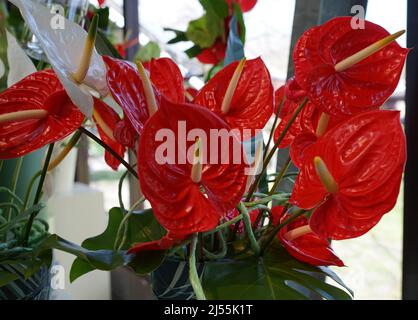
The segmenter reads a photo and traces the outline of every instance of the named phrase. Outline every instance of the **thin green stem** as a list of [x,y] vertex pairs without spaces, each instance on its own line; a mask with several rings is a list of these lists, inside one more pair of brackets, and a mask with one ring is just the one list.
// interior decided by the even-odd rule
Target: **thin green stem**
[[[19,157],[21,158],[16,159],[16,163],[12,178],[11,185],[11,191],[14,193],[16,193],[17,184],[19,179],[20,173],[22,167],[23,161],[23,157]],[[8,221],[10,221],[12,212],[11,211],[11,207],[8,212]],[[12,203],[14,202],[14,198],[12,196],[10,202]]]
[[299,217],[307,213],[307,211],[300,209],[299,209],[293,213],[290,217],[283,222],[278,225],[269,233],[268,238],[264,241],[262,242],[261,249],[261,255],[263,255],[263,254],[270,243],[274,240],[281,229]]
[[192,286],[197,299],[200,300],[206,300],[206,296],[205,296],[201,282],[197,271],[196,260],[196,251],[198,239],[198,235],[197,233],[193,235],[189,259],[189,279]]
[[256,178],[250,189],[246,198],[246,202],[250,201],[260,182],[263,175],[266,171],[269,163],[272,159],[275,153],[285,136],[288,131],[295,121],[299,114],[308,102],[308,98],[305,98],[295,111],[292,117],[287,124],[276,142],[274,146],[264,161],[262,171]]
[[[114,250],[120,251],[122,249],[125,244],[127,236],[127,223],[129,219],[132,215],[134,211],[139,205],[145,201],[145,197],[141,197],[130,209],[127,213],[123,218],[118,228],[115,240],[114,246]],[[123,233],[122,235],[122,231],[123,229]]]
[[241,214],[232,219],[218,226],[214,229],[210,231],[204,233],[205,236],[213,234],[228,227],[233,224],[242,220],[243,219],[243,215]]
[[[51,161],[52,154],[54,147],[54,143],[53,143],[49,145],[45,161],[43,167],[38,186],[35,196],[34,203],[34,205],[37,205],[40,201],[42,193],[42,191],[46,176],[50,161]],[[28,244],[30,233],[34,220],[39,213],[39,211],[34,211],[30,216],[27,224],[23,238],[23,244],[26,245]]]
[[270,196],[274,194],[277,188],[281,182],[285,174],[290,166],[291,162],[291,160],[290,155],[283,166],[282,165],[281,171],[280,171],[278,176],[277,176],[273,186],[270,191],[269,194]]
[[130,171],[125,171],[122,175],[119,181],[118,186],[118,194],[119,204],[122,211],[123,212],[125,212],[125,206],[124,206],[122,193],[123,183],[129,172]]
[[211,260],[217,260],[222,259],[226,256],[227,252],[227,245],[223,234],[222,231],[218,231],[219,239],[221,247],[221,251],[217,253],[215,253],[211,252],[205,248],[203,248],[204,253],[207,258]]
[[270,133],[267,145],[266,146],[266,150],[265,148],[266,153],[264,155],[264,159],[269,150],[271,142],[273,138],[276,127],[279,117],[279,115],[280,113],[286,98],[284,97],[280,103],[277,111],[275,115],[274,121],[271,132]]
[[27,210],[26,209],[29,203],[30,198],[32,193],[33,187],[37,179],[41,176],[42,172],[42,170],[40,170],[31,178],[30,182],[26,191],[24,200],[23,205],[23,210]]
[[138,175],[134,168],[131,166],[108,145],[101,140],[88,130],[83,127],[80,127],[79,130],[81,130],[84,134],[97,143],[110,153],[134,176],[138,179]]
[[237,208],[239,212],[243,215],[243,218],[245,229],[250,241],[251,247],[255,254],[256,255],[258,256],[260,252],[260,247],[256,239],[252,229],[251,220],[248,211],[243,202],[240,202]]

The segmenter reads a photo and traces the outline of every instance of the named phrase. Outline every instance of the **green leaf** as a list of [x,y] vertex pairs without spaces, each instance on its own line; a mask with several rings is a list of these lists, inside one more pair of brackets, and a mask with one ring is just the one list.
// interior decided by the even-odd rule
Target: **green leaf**
[[195,57],[202,52],[202,48],[200,48],[200,47],[196,45],[186,50],[185,53],[189,56],[187,57],[191,58]]
[[161,50],[158,44],[155,42],[150,41],[144,46],[139,49],[135,57],[135,60],[139,60],[142,62],[146,62],[150,61],[154,58],[159,58],[161,54]]
[[197,45],[202,48],[208,48],[212,46],[215,42],[218,37],[222,35],[224,26],[224,22],[215,14],[211,12],[207,12],[204,16],[198,19],[191,21],[186,32],[188,39],[193,42]]
[[105,33],[103,31],[99,30],[98,30],[96,38],[96,41],[95,46],[97,50],[100,55],[104,55],[119,59],[123,59],[119,53],[107,37]]
[[216,13],[217,16],[221,19],[225,19],[229,14],[229,7],[226,1],[224,0],[200,0],[200,2],[203,7],[206,11]]
[[98,27],[102,30],[107,30],[109,26],[109,7],[105,7],[103,8],[99,8],[95,9],[95,14],[98,14],[99,18],[99,22]]
[[0,288],[18,279],[20,277],[16,274],[11,272],[5,271],[0,270]]
[[129,264],[129,268],[130,266],[137,274],[141,275],[145,275],[150,273],[159,267],[163,262],[166,256],[167,251],[156,250],[158,251],[144,251],[137,253]]
[[[165,229],[159,224],[155,218],[151,209],[138,212],[134,212],[128,220],[128,227],[125,244],[122,249],[126,250],[138,243],[143,243],[161,239],[166,233]],[[95,252],[113,252],[116,235],[123,218],[123,211],[119,208],[112,208],[109,212],[109,220],[106,229],[101,235],[85,240],[82,244],[82,248]],[[129,261],[124,261],[120,264],[115,266],[115,268],[124,265],[128,265],[141,274],[150,272],[160,265],[165,255],[164,251],[154,255],[130,256]],[[95,269],[95,265],[89,260],[81,256],[76,259],[73,264],[70,273],[70,281],[73,281],[83,275]]]
[[244,300],[248,299],[261,300],[290,300],[296,299],[301,300],[308,299],[310,293],[315,293],[328,300],[350,300],[351,296],[345,291],[318,279],[315,275],[329,275],[323,269],[310,266],[302,263],[294,259],[286,252],[284,248],[278,245],[274,245],[260,258],[251,257],[240,260],[230,260],[208,263],[205,266],[205,270],[203,280],[203,285],[207,299],[217,299]]
[[188,41],[187,35],[186,32],[185,32],[178,30],[170,28],[164,28],[164,31],[170,31],[175,33],[175,37],[166,43],[171,44],[172,44],[184,41]]

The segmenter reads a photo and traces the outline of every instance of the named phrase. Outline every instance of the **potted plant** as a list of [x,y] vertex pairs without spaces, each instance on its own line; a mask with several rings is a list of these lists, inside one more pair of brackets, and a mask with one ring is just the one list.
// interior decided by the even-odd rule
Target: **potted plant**
[[[87,239],[80,247],[52,234],[42,240],[34,255],[40,257],[53,247],[76,255],[70,276],[72,281],[93,269],[110,270],[126,265],[139,274],[153,273],[154,290],[160,299],[307,299],[313,293],[324,299],[352,299],[352,293],[328,266],[344,266],[331,247],[329,240],[342,240],[360,236],[375,226],[384,214],[390,211],[396,202],[406,158],[406,143],[398,112],[379,109],[396,88],[408,51],[394,42],[403,32],[391,35],[381,27],[365,20],[365,30],[352,30],[349,17],[336,18],[303,34],[294,51],[295,76],[274,93],[269,72],[261,58],[235,61],[222,69],[193,97],[186,95],[182,75],[174,61],[165,57],[136,65],[107,55],[99,55],[94,48],[97,18],[93,18],[88,35],[70,24],[65,33],[51,33],[37,18],[49,13],[29,1],[13,0],[40,41],[54,71],[42,71],[31,75],[0,94],[0,123],[8,123],[0,139],[0,157],[12,157],[48,145],[48,153],[41,176],[58,165],[81,135],[85,134],[105,148],[107,163],[115,170],[122,164],[127,170],[121,178],[119,194],[121,199],[121,187],[127,174],[137,178],[144,196],[128,209],[120,199],[119,206],[110,210],[108,227],[101,235]],[[253,162],[248,161],[242,143],[258,134],[274,113],[276,127],[264,149],[261,143],[256,146]],[[267,168],[277,149],[290,147],[290,158],[278,173],[267,173]],[[98,98],[80,88],[87,85],[103,97],[111,95],[121,108],[123,117]],[[26,128],[31,143],[21,140],[14,144],[6,143],[16,136],[16,129],[31,120],[37,130]],[[63,153],[54,160],[50,157],[55,142],[76,131]],[[30,109],[17,99],[21,89],[41,103]],[[130,166],[122,157],[128,148],[137,154],[137,167]],[[100,138],[84,127],[85,117],[92,119],[97,126]],[[287,178],[295,184],[292,193],[281,192],[280,185]],[[67,46],[79,51],[71,57],[56,55]],[[28,88],[45,86],[46,78],[51,85],[41,94]],[[153,208],[137,212],[138,206],[147,200]],[[267,190],[259,190],[264,178],[274,184]],[[287,172],[291,161],[298,167],[298,172]],[[332,278],[339,286],[325,282],[324,277]],[[6,107],[12,103],[15,109],[13,113]]]

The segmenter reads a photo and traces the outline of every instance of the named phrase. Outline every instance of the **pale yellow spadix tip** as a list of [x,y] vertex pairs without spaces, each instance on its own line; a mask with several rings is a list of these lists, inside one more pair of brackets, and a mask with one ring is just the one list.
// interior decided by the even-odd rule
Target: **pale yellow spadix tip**
[[302,236],[312,232],[312,230],[310,226],[308,225],[306,225],[289,231],[284,235],[284,237],[287,241],[291,241],[296,239]]
[[332,176],[323,160],[319,157],[318,156],[313,159],[316,172],[321,182],[327,191],[329,193],[334,194],[338,192],[338,186],[333,176]]
[[108,137],[114,141],[116,141],[116,140],[113,134],[113,130],[109,127],[98,112],[97,113],[96,106],[93,110],[93,115],[94,119],[100,128]]
[[33,119],[41,119],[45,118],[48,114],[49,113],[45,110],[39,109],[36,109],[32,110],[26,110],[13,112],[0,115],[0,124],[2,123],[18,121],[23,121]]
[[238,85],[239,80],[244,69],[246,61],[246,58],[243,58],[239,63],[231,79],[228,87],[223,100],[221,108],[221,112],[224,114],[228,113],[230,109],[233,96]]
[[95,44],[97,33],[99,18],[100,17],[96,14],[93,18],[91,23],[89,29],[84,48],[77,70],[74,74],[71,75],[73,80],[77,83],[82,83],[86,77],[89,69],[93,53],[95,46]]
[[200,183],[200,182],[202,178],[202,157],[201,146],[201,142],[199,138],[197,138],[194,147],[195,148],[194,155],[193,164],[191,174],[191,180],[195,183]]
[[147,72],[144,67],[140,61],[137,61],[137,66],[139,74],[143,87],[147,104],[149,115],[150,116],[152,116],[156,111],[157,113],[158,108],[154,92],[150,78]]
[[327,114],[326,113],[322,113],[318,122],[318,125],[316,131],[316,135],[318,138],[323,136],[325,133],[328,127],[330,116]]
[[394,41],[405,33],[405,30],[401,30],[378,41],[365,48],[351,56],[343,60],[335,65],[335,71],[340,72],[344,71],[382,49]]

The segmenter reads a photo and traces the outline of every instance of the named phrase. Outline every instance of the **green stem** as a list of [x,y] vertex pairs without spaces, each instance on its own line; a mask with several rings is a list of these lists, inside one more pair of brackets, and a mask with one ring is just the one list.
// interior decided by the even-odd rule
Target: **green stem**
[[110,153],[133,175],[138,179],[138,175],[134,168],[131,166],[108,145],[101,140],[92,133],[83,127],[80,127],[79,130],[81,130],[84,134],[97,143]]
[[27,210],[26,209],[29,203],[30,197],[32,193],[33,187],[37,179],[41,176],[42,172],[42,170],[40,170],[32,177],[27,189],[25,195],[23,206],[23,210]]
[[267,145],[265,150],[266,152],[264,158],[269,150],[270,145],[273,138],[276,127],[279,117],[279,115],[280,113],[286,98],[284,97],[280,103],[276,114],[275,115],[274,121],[271,132],[270,133]]
[[290,217],[283,222],[276,226],[269,235],[267,239],[263,242],[261,251],[261,255],[263,254],[270,243],[275,239],[277,234],[279,233],[281,229],[299,217],[305,214],[306,214],[307,211],[300,209],[297,210],[297,211],[293,213]]
[[270,192],[269,193],[270,196],[274,194],[277,188],[281,182],[285,174],[290,166],[291,162],[291,160],[290,155],[283,166],[282,165],[281,171],[280,171],[278,176],[277,176],[273,186]]
[[207,258],[211,260],[217,260],[222,259],[226,256],[227,252],[227,245],[223,234],[222,231],[218,231],[219,238],[221,247],[221,251],[218,253],[213,253],[208,250],[205,248],[203,248],[204,253]]
[[[49,145],[46,157],[40,178],[34,201],[34,205],[37,205],[40,201],[43,187],[46,176],[50,161],[51,161],[52,154],[54,147],[54,143],[53,143]],[[30,233],[34,220],[39,213],[39,211],[34,211],[30,216],[27,224],[23,238],[23,243],[25,246],[28,244]]]
[[124,206],[122,193],[123,183],[129,172],[130,171],[125,171],[122,175],[119,181],[118,186],[118,194],[119,204],[122,211],[123,212],[125,212],[125,206]]
[[[145,197],[141,197],[130,209],[126,215],[123,218],[118,228],[115,240],[114,246],[114,250],[121,251],[124,245],[125,245],[127,234],[127,223],[129,219],[132,215],[134,210],[143,202],[145,201]],[[122,235],[122,229],[124,230]]]
[[248,211],[243,202],[240,202],[237,208],[239,212],[243,215],[244,224],[245,228],[246,231],[250,241],[251,247],[255,254],[256,255],[258,256],[260,252],[260,247],[256,239],[252,229],[251,220]]
[[205,236],[213,234],[226,228],[233,224],[242,220],[243,219],[243,215],[241,214],[236,217],[218,226],[214,229],[210,231],[204,233]]
[[263,165],[263,169],[261,173],[259,174],[249,190],[246,200],[248,203],[251,199],[253,194],[257,188],[260,182],[263,175],[266,171],[269,163],[273,157],[275,153],[285,136],[289,129],[293,124],[299,114],[308,102],[308,98],[305,98],[295,111],[292,117],[287,124],[276,142],[274,146],[264,161]]
[[[22,167],[23,159],[22,157],[21,157],[16,160],[16,165],[13,174],[11,184],[11,191],[14,193],[16,193],[17,184],[19,179],[20,172]],[[9,209],[8,214],[8,221],[10,221],[12,212],[11,213],[11,209]],[[14,202],[14,198],[12,196],[10,202],[12,203]]]
[[197,233],[193,235],[189,259],[189,279],[195,293],[197,299],[200,300],[206,300],[206,296],[205,296],[199,276],[197,271],[196,262],[196,251],[198,239],[198,235]]

